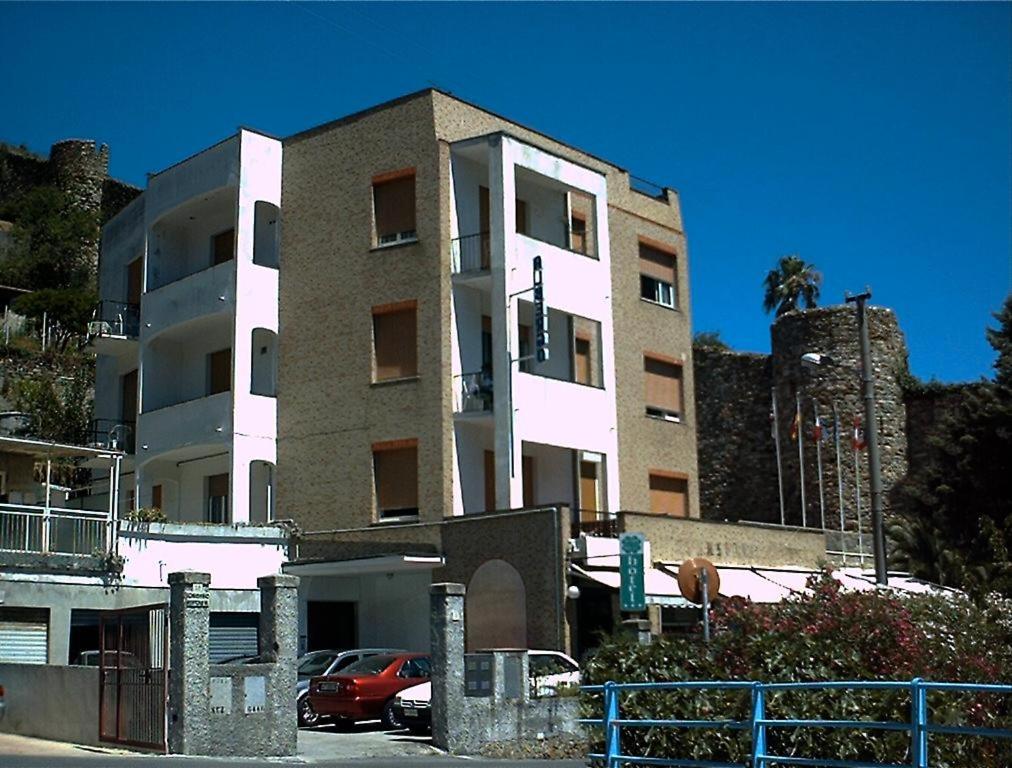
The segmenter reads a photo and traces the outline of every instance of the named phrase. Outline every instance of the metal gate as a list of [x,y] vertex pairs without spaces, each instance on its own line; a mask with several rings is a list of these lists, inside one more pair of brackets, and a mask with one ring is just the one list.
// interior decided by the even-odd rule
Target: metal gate
[[131,746],[167,751],[166,715],[168,690],[169,630],[167,605],[157,604],[142,607],[102,612],[100,617],[99,682],[99,740]]

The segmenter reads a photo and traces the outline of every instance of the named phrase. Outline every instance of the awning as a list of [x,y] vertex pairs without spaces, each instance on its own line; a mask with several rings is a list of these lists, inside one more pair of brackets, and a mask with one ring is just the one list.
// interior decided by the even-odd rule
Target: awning
[[742,568],[717,568],[720,579],[720,595],[724,597],[740,597],[759,603],[766,603],[779,602],[791,595],[792,591],[750,569]]
[[380,555],[380,556],[338,560],[323,560],[295,561],[284,564],[282,568],[285,573],[301,576],[355,576],[374,573],[392,573],[430,570],[441,567],[445,564],[445,558],[440,555]]
[[[663,571],[653,568],[646,568],[644,574],[645,603],[675,607],[695,607],[682,596],[676,579]],[[619,590],[621,578],[618,570],[610,569],[592,569],[570,564],[571,573],[615,590]]]

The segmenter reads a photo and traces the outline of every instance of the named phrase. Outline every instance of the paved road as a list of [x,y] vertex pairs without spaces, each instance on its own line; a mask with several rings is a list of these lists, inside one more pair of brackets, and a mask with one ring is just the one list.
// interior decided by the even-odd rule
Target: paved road
[[311,766],[318,768],[465,768],[583,768],[583,761],[511,761],[447,757],[429,744],[428,740],[402,733],[387,733],[369,726],[350,732],[337,733],[326,728],[299,731],[299,756],[291,758],[262,760],[245,758],[189,758],[174,756],[144,755],[126,751],[65,744],[0,733],[0,764],[5,768],[149,768],[220,768],[224,766],[241,766],[245,768],[277,768],[281,766]]

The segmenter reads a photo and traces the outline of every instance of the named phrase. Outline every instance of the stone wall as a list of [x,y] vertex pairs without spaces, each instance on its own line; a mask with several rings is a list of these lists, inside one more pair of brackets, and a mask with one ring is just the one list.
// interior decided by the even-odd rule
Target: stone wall
[[99,670],[95,667],[83,667],[29,664],[0,664],[0,680],[5,687],[6,713],[0,720],[0,732],[12,733],[77,744],[102,745],[98,738],[99,686]]
[[[776,319],[771,328],[771,356],[697,349],[696,363],[701,489],[704,518],[780,522],[775,443],[771,435],[771,392],[776,389],[786,523],[820,527],[824,515],[826,528],[840,528],[840,499],[832,410],[835,402],[840,422],[840,474],[846,527],[856,528],[856,483],[852,436],[855,415],[864,421],[856,311],[850,304],[788,313]],[[867,308],[875,386],[886,510],[889,490],[907,471],[907,414],[902,383],[908,379],[906,344],[894,313],[883,307]],[[867,531],[870,518],[866,451],[858,454],[863,525]],[[800,427],[805,475],[805,511],[802,515],[798,441],[790,438],[798,401],[801,405]],[[818,456],[813,438],[816,407],[824,427],[821,447],[824,512],[820,510]],[[801,355],[814,351],[831,356],[835,364],[811,369],[801,366]]]

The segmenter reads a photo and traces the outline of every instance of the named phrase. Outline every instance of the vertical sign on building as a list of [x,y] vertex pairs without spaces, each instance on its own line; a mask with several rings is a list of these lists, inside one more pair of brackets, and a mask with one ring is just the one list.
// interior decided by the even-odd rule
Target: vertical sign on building
[[643,560],[644,554],[645,536],[641,533],[622,533],[619,537],[620,561],[620,606],[622,611],[632,612],[645,610],[644,567]]
[[540,255],[533,258],[533,285],[535,337],[535,356],[538,363],[549,361],[549,343],[548,310],[544,297],[544,287],[543,280],[542,259]]

